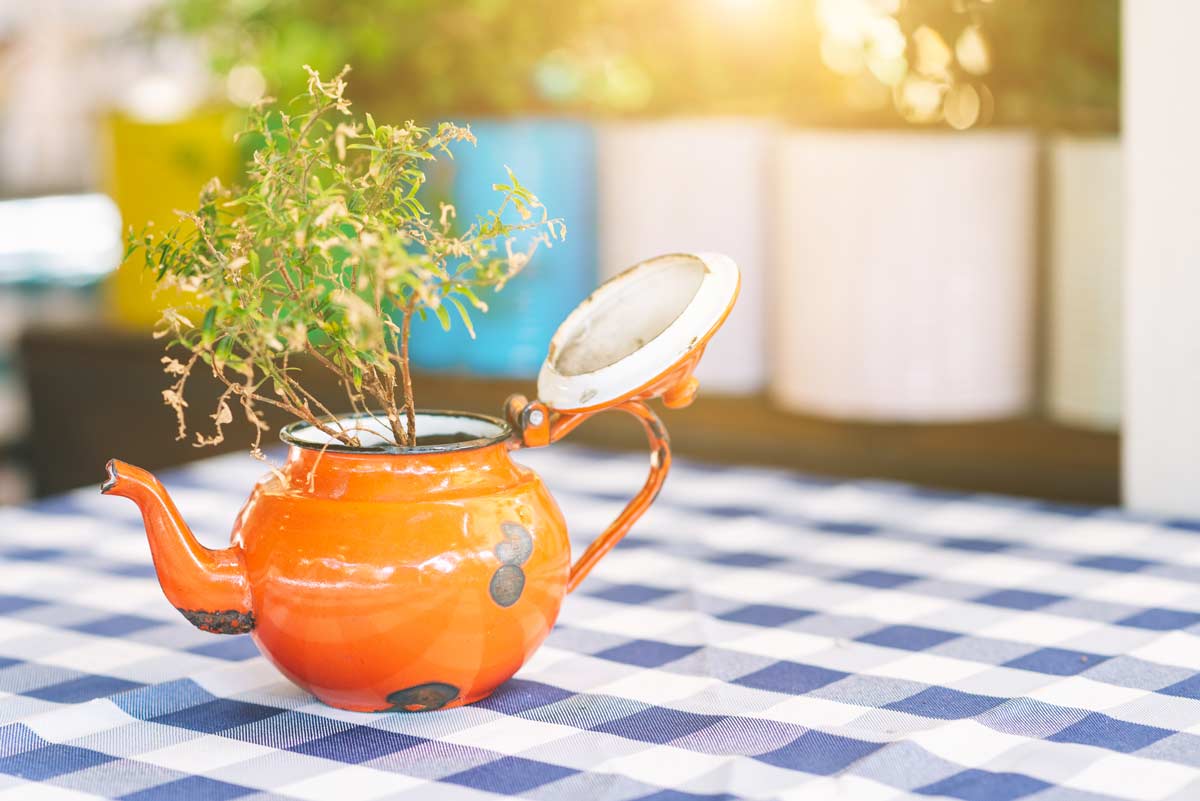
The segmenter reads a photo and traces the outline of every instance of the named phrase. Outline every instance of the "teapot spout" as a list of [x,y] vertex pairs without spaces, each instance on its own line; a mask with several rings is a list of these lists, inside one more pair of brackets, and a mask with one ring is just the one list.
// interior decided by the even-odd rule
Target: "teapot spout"
[[199,628],[212,633],[237,634],[250,632],[254,627],[249,588],[240,548],[236,546],[218,550],[205,549],[195,538],[160,482],[147,471],[114,459],[106,464],[107,477],[101,487],[102,494],[130,498],[139,508],[142,515],[157,576],[166,597],[188,620]]

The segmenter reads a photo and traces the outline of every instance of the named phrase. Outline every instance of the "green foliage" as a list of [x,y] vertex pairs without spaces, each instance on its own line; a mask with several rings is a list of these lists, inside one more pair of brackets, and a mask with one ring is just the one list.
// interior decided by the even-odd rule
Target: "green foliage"
[[[1059,0],[1049,3],[1026,0],[1030,17],[1025,23],[1034,26],[1035,36],[1018,40],[1017,36],[1010,36],[1013,48],[1026,57],[1025,85],[1032,87],[1036,105],[1035,116],[1045,125],[1067,129],[1114,131],[1119,129],[1121,72],[1121,3],[1117,0]],[[1017,25],[1018,19],[1010,19],[1009,25]]]
[[570,107],[538,90],[536,74],[545,56],[591,28],[595,4],[592,0],[564,3],[557,0],[171,0],[155,21],[156,26],[201,36],[211,54],[215,72],[223,76],[240,63],[252,65],[262,73],[269,91],[287,97],[303,89],[296,79],[294,64],[307,63],[326,73],[349,61],[357,66],[356,92],[369,100],[373,108],[407,117],[428,118],[467,114],[499,114]]
[[[1118,128],[1120,95],[1120,0],[905,0],[901,2],[862,0],[811,0],[803,16],[818,21],[815,29],[799,18],[788,36],[792,41],[786,93],[795,99],[786,115],[804,123],[862,127],[949,123],[957,127],[994,124],[1109,131]],[[903,50],[890,66],[880,56],[880,45],[891,27],[902,36]],[[845,58],[847,49],[860,49],[857,58]],[[831,51],[844,58],[830,58]]]
[[[395,444],[415,444],[412,391],[408,367],[408,339],[412,315],[429,310],[448,328],[455,318],[470,329],[472,311],[487,311],[475,294],[480,287],[500,288],[529,261],[534,249],[566,235],[561,221],[549,218],[536,196],[509,171],[506,182],[496,184],[498,207],[471,223],[455,223],[455,208],[444,203],[435,211],[426,210],[418,196],[427,165],[459,142],[475,142],[469,129],[444,122],[432,131],[414,124],[378,125],[370,114],[355,120],[345,95],[345,70],[329,82],[310,69],[306,90],[284,110],[260,108],[251,113],[248,131],[262,141],[247,168],[246,187],[229,191],[215,179],[203,189],[198,210],[181,215],[184,221],[163,236],[131,236],[130,249],[145,248],[147,266],[162,285],[180,287],[196,299],[192,307],[168,309],[159,333],[192,352],[189,363],[164,358],[167,371],[178,379],[163,397],[177,412],[183,437],[184,387],[194,365],[204,363],[227,388],[213,417],[218,429],[213,437],[197,436],[197,445],[221,441],[221,426],[232,420],[231,403],[238,404],[261,433],[264,426],[256,404],[274,404],[347,444],[359,445],[358,432],[341,427],[304,385],[292,359],[301,354],[338,376],[353,410],[381,409]],[[514,250],[512,234],[531,230],[533,243],[525,250]]]
[[653,0],[233,0],[170,0],[174,27],[201,36],[212,54],[215,71],[223,75],[240,63],[259,68],[270,90],[286,96],[299,90],[290,66],[304,61],[326,71],[350,60],[358,66],[357,90],[377,108],[395,108],[402,116],[503,115],[518,113],[596,112],[607,114],[773,112],[778,106],[781,71],[790,46],[790,20],[808,5],[791,0]]
[[[256,66],[270,91],[288,96],[299,89],[291,65],[305,61],[327,71],[349,60],[362,66],[358,89],[379,109],[395,109],[400,117],[563,112],[613,115],[760,114],[819,124],[898,127],[911,123],[1005,124],[1113,128],[1118,116],[1120,0],[570,0],[170,0],[176,26],[204,37],[220,75],[240,63]],[[955,51],[966,32],[986,49],[987,68],[963,63]],[[923,47],[948,48],[950,61],[929,69]],[[862,49],[858,64],[828,58],[831,50]],[[892,25],[901,38],[900,53],[892,52]],[[893,64],[880,64],[884,49]]]

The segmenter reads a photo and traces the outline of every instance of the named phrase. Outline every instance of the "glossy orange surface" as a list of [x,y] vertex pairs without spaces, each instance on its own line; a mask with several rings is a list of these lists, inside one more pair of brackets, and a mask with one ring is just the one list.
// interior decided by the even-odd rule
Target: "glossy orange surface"
[[[142,510],[159,579],[167,598],[197,626],[220,634],[250,631],[264,654],[290,679],[332,706],[362,711],[420,711],[468,704],[488,695],[519,669],[550,632],[564,597],[649,507],[671,461],[665,434],[653,412],[635,400],[618,407],[643,421],[652,449],[650,478],[640,493],[572,568],[565,524],[558,506],[534,472],[511,461],[510,450],[526,446],[520,433],[475,447],[441,452],[349,453],[292,445],[282,472],[262,478],[236,519],[229,548],[213,552],[198,545],[157,479],[139,468],[113,461],[103,492],[132,498]],[[590,415],[555,416],[550,440],[559,439]]]

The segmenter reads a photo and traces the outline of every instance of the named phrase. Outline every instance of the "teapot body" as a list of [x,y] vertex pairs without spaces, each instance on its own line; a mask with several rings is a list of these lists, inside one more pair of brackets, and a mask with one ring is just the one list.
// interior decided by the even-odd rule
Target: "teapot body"
[[[158,580],[169,602],[197,627],[216,634],[252,634],[263,654],[288,678],[331,706],[357,711],[429,711],[480,701],[519,670],[551,631],[563,600],[651,505],[670,467],[666,430],[643,402],[631,399],[614,407],[638,419],[647,435],[651,466],[644,486],[573,564],[563,515],[538,476],[509,457],[512,450],[548,444],[562,438],[594,413],[550,415],[543,404],[513,397],[507,406],[513,424],[483,415],[431,411],[415,413],[419,444],[408,447],[377,443],[344,446],[327,438],[319,426],[297,423],[284,428],[280,436],[290,447],[285,464],[259,481],[235,521],[229,547],[213,551],[197,542],[161,482],[148,471],[115,459],[109,461],[101,492],[130,499],[140,508]],[[329,424],[364,430],[365,418],[350,415]]]
[[329,705],[359,711],[423,711],[479,701],[516,672],[551,631],[566,590],[571,561],[562,513],[536,473],[511,461],[506,441],[470,449],[400,454],[351,454],[292,447],[282,472],[261,479],[235,522],[231,542],[241,550],[254,623],[252,635],[265,656],[287,677]]

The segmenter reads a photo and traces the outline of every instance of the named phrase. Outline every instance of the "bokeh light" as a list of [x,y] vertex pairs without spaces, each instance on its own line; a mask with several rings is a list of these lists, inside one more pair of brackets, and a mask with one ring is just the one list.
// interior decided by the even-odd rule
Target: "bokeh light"
[[249,64],[239,64],[231,69],[226,79],[226,86],[228,97],[236,106],[247,107],[254,105],[264,96],[267,87],[266,80],[262,73],[256,66]]
[[813,17],[820,32],[820,55],[823,66],[844,79],[845,101],[853,108],[875,108],[882,104],[881,98],[890,92],[896,111],[908,122],[921,125],[943,122],[959,131],[974,126],[987,118],[988,103],[984,97],[985,87],[977,80],[991,71],[991,53],[982,27],[965,2],[956,3],[956,27],[950,36],[932,24],[919,24],[907,35],[900,20],[913,4],[895,0],[816,0]]
[[962,32],[956,41],[955,52],[958,62],[966,72],[979,76],[987,73],[990,69],[991,61],[989,49],[981,29],[978,25],[968,25]]

